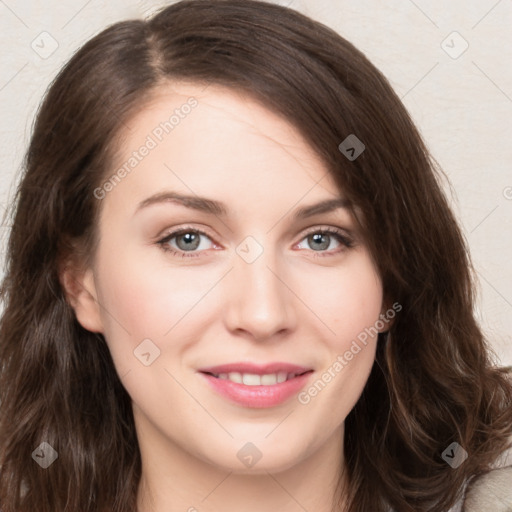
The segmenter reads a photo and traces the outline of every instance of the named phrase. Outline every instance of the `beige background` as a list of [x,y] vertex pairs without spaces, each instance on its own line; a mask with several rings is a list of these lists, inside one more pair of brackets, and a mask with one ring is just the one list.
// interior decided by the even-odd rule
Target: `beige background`
[[[419,0],[283,0],[275,3],[290,6],[332,27],[362,50],[388,78],[417,123],[432,153],[448,176],[452,186],[446,188],[469,243],[480,284],[478,315],[502,364],[512,365],[512,126],[512,0],[431,1]],[[79,46],[110,23],[150,13],[156,7],[170,2],[143,0],[88,0],[56,1],[0,0],[0,40],[2,49],[0,75],[0,204],[7,203],[12,193],[38,104],[51,79]],[[9,228],[5,226],[0,229],[4,241]]]

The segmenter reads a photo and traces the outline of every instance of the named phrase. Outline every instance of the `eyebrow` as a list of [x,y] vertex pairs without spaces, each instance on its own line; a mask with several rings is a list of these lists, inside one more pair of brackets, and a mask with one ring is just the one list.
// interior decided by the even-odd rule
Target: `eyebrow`
[[[228,209],[222,202],[194,195],[186,195],[175,192],[160,192],[140,202],[136,209],[136,213],[145,208],[154,204],[169,203],[174,203],[196,210],[221,217],[226,217],[228,214]],[[293,216],[293,220],[299,220],[320,214],[331,212],[341,208],[348,209],[348,201],[341,197],[325,200],[314,204],[302,207],[296,210]]]

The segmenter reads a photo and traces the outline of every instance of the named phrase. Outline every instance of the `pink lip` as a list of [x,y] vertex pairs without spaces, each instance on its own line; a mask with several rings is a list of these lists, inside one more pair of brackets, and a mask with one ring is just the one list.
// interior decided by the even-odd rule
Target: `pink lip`
[[[284,402],[303,388],[308,380],[313,370],[305,367],[284,363],[274,363],[262,366],[249,363],[234,363],[201,369],[200,372],[216,392],[242,406],[253,408],[266,408],[276,406]],[[211,374],[232,373],[230,372],[251,373],[259,375],[283,372],[300,374],[284,382],[271,385],[264,385],[250,386],[215,377]]]
[[259,365],[251,363],[241,362],[233,363],[203,368],[197,370],[203,373],[209,373],[216,374],[236,372],[243,373],[248,373],[260,375],[274,373],[282,372],[300,374],[312,370],[312,368],[305,367],[287,363],[279,362],[271,363],[263,365]]

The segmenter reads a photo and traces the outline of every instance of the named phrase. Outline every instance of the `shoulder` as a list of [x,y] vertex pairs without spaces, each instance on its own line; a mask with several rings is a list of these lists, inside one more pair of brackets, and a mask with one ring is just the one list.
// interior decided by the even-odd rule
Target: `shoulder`
[[491,470],[479,477],[469,481],[466,487],[464,498],[459,509],[456,509],[452,512],[479,512],[483,511],[504,512],[510,512],[512,508],[512,447],[504,452],[500,456],[493,465]]
[[[468,480],[465,485],[463,490],[462,497],[446,512],[481,512],[485,511],[500,512],[512,512],[512,447],[501,454],[499,458],[492,464],[492,469],[483,475],[477,478]],[[396,512],[393,508],[388,512]]]

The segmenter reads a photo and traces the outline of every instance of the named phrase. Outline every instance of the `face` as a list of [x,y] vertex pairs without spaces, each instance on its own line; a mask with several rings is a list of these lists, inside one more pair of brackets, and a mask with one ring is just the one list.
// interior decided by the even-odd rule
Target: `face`
[[[123,384],[131,397],[139,440],[165,451],[185,453],[216,466],[238,472],[248,471],[247,455],[263,454],[252,472],[279,471],[297,464],[343,434],[343,422],[362,392],[374,361],[377,337],[372,330],[363,343],[361,334],[376,324],[384,310],[382,286],[374,264],[343,201],[343,195],[317,155],[290,124],[249,98],[219,87],[181,83],[162,87],[145,108],[129,121],[113,173],[118,177],[102,183],[95,193],[101,204],[99,248],[83,282],[95,301],[78,301],[77,317],[85,328],[103,333]],[[328,201],[338,206],[325,212],[309,207]],[[177,194],[191,198],[179,201]]]

